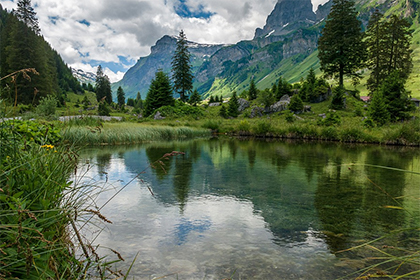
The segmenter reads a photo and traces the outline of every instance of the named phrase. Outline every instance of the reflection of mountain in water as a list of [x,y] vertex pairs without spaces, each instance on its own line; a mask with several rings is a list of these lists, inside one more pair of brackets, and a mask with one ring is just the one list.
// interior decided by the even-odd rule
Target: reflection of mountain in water
[[[173,151],[182,151],[186,154],[165,160],[162,169],[157,163],[152,171],[147,171],[141,178],[150,184],[158,200],[165,204],[178,205],[182,215],[190,197],[209,195],[232,197],[242,200],[251,201],[254,207],[254,212],[263,217],[278,244],[290,244],[290,242],[304,242],[313,235],[324,238],[332,252],[347,248],[355,238],[374,238],[403,225],[407,218],[404,212],[385,208],[382,206],[397,206],[405,201],[401,198],[397,202],[390,197],[404,197],[405,173],[397,173],[370,166],[349,166],[349,164],[366,164],[406,169],[416,156],[418,159],[418,152],[390,149],[385,152],[382,147],[346,146],[335,144],[305,144],[273,142],[226,140],[203,140],[143,145],[144,149],[128,151],[122,155],[127,169],[135,175],[147,169],[147,161],[154,162],[166,153]],[[210,226],[209,221],[186,221],[178,226],[178,241],[183,243],[183,238],[191,232],[202,232]]]

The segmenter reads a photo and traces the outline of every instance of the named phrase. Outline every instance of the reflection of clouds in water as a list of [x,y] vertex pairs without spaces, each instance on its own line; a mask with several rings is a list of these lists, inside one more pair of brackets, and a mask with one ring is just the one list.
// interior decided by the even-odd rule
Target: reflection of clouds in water
[[210,220],[192,220],[192,221],[185,218],[182,218],[179,224],[177,224],[174,232],[175,236],[178,245],[182,245],[186,242],[189,235],[194,232],[200,233],[204,233],[205,231],[209,230],[212,224]]

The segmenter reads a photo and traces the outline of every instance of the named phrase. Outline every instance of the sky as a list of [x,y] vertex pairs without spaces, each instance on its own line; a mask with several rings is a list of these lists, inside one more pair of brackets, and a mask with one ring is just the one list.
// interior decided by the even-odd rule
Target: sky
[[[178,35],[181,29],[185,32],[188,40],[200,43],[234,44],[242,40],[253,39],[256,28],[263,27],[268,16],[274,8],[277,0],[32,0],[32,5],[38,17],[42,35],[61,55],[64,61],[73,68],[95,73],[99,63],[112,82],[120,80],[128,69],[134,65],[139,58],[150,54],[150,49],[163,35]],[[17,0],[0,0],[0,4],[9,11],[17,7]],[[315,10],[318,5],[327,2],[327,0],[312,0]]]

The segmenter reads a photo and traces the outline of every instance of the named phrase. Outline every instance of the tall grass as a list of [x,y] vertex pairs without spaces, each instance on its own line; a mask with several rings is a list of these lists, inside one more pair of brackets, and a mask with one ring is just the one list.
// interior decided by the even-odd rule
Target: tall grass
[[138,143],[159,140],[172,140],[197,137],[210,136],[210,131],[207,129],[202,129],[187,127],[154,126],[147,126],[139,124],[127,123],[105,123],[102,128],[99,126],[93,127],[73,126],[63,129],[63,139],[68,142],[82,145],[125,144]]
[[[77,155],[72,148],[61,145],[57,146],[60,142],[54,128],[50,126],[44,126],[40,123],[20,121],[6,121],[0,123],[0,268],[0,279],[85,279],[93,270],[98,278],[104,278],[108,275],[117,274],[108,269],[110,264],[105,263],[96,253],[95,248],[84,241],[79,232],[79,221],[83,221],[86,215],[96,215],[100,217],[100,213],[89,209],[85,203],[86,199],[91,193],[86,191],[80,196],[80,187],[73,187],[68,179],[71,173],[75,170]],[[32,131],[35,126],[40,131]]]

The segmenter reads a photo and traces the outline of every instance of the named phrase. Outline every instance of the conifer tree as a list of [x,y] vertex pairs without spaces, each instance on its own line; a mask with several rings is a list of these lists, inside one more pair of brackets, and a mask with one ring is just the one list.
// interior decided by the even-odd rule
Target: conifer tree
[[248,93],[250,102],[251,100],[255,100],[257,97],[258,93],[255,83],[254,78],[253,78],[250,83],[249,91]]
[[181,100],[185,102],[187,99],[189,94],[193,88],[193,80],[192,67],[190,61],[190,53],[188,49],[186,36],[183,30],[181,30],[177,41],[176,48],[174,55],[172,59],[172,70],[173,74],[172,77],[174,84],[174,88],[175,92],[179,94]]
[[227,112],[229,116],[233,117],[237,117],[239,114],[239,110],[238,112],[239,106],[236,92],[234,91],[232,96],[228,103],[228,108]]
[[102,101],[100,100],[104,100],[109,104],[113,103],[112,102],[112,95],[111,84],[107,75],[105,75],[102,69],[101,65],[99,65],[97,69],[96,80],[96,85],[95,83],[96,91],[96,97],[98,102]]
[[143,102],[140,92],[137,92],[137,95],[135,101],[134,107],[136,107],[138,109],[143,109]]
[[152,81],[145,101],[144,107],[144,113],[146,117],[151,115],[155,110],[163,106],[174,106],[174,100],[172,94],[172,89],[169,77],[161,69],[155,75],[155,77]]
[[118,86],[117,92],[117,96],[118,106],[122,109],[124,107],[125,103],[125,95],[124,91],[121,86],[119,88]]
[[201,103],[201,97],[197,90],[195,89],[190,97],[189,102],[191,105],[196,106],[200,101]]
[[17,3],[18,9],[17,7],[16,14],[17,18],[23,22],[30,28],[38,35],[40,34],[40,29],[38,23],[38,18],[36,17],[36,13],[33,8],[31,4],[31,0],[19,0]]
[[325,72],[328,76],[338,77],[340,86],[343,86],[345,75],[352,77],[356,82],[360,76],[356,72],[362,67],[365,60],[365,49],[363,41],[363,35],[361,31],[361,23],[357,18],[357,13],[352,0],[333,0],[331,11],[327,18],[325,26],[321,32],[321,36],[318,42],[319,57],[321,66],[321,70]]
[[278,82],[277,92],[276,99],[279,100],[285,95],[289,95],[292,93],[291,86],[286,80],[281,77],[280,78]]
[[370,103],[369,110],[369,116],[371,120],[380,126],[381,126],[387,123],[390,119],[390,115],[387,109],[387,107],[383,96],[382,91],[377,91],[373,96]]

